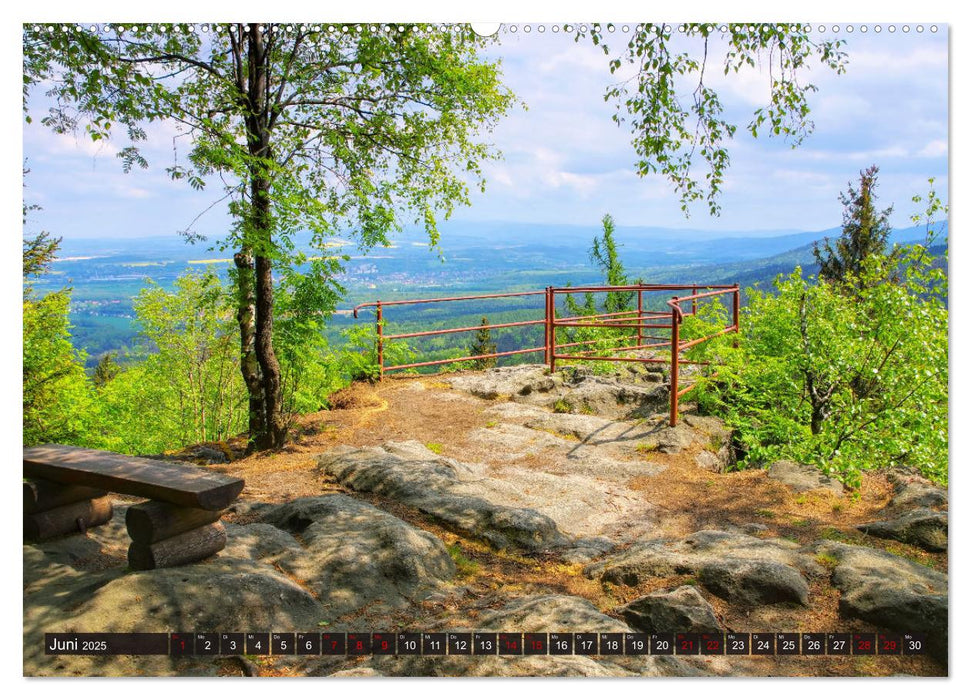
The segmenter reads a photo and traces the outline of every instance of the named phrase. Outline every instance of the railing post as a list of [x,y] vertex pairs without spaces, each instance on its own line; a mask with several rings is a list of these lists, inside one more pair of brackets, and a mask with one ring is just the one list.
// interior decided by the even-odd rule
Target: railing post
[[550,349],[549,336],[550,338],[550,305],[549,301],[550,291],[550,286],[545,289],[544,302],[544,364],[548,365],[549,361]]
[[382,305],[380,299],[376,303],[376,321],[377,343],[377,357],[379,373],[379,381],[383,381],[383,375],[384,371],[383,362],[383,353],[384,349],[383,342],[383,324]]
[[736,283],[736,288],[733,293],[733,325],[735,328],[735,339],[733,343],[733,347],[737,348],[739,344],[738,341],[740,309],[740,289],[738,283]]
[[[680,346],[679,330],[679,305],[675,304],[672,308],[672,312],[671,321],[672,325],[671,338],[671,361],[670,384],[670,418],[669,423],[671,427],[676,426],[678,415],[679,358],[680,353],[679,344]],[[672,297],[675,301],[678,297]]]
[[547,322],[547,359],[551,375],[555,372],[555,351],[556,347],[555,328],[555,294],[552,287],[547,287],[547,314],[546,318]]
[[637,344],[639,349],[643,344],[643,308],[642,289],[638,289],[637,298],[638,304],[637,308],[638,312],[637,317]]
[[[697,309],[697,299],[692,299],[692,316],[696,315]],[[692,294],[693,296],[698,294],[698,290],[697,286],[692,286]]]

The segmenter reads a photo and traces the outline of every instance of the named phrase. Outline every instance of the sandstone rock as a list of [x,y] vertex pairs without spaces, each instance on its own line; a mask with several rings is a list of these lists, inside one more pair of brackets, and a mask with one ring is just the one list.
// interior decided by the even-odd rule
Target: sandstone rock
[[[638,673],[614,663],[583,656],[411,656],[383,656],[374,658],[372,665],[384,676],[433,677],[619,677],[642,675],[701,675],[685,664],[658,663],[650,665],[655,672]],[[689,672],[683,673],[664,672],[672,667],[678,669],[686,668]]]
[[217,558],[203,563],[127,574],[100,587],[61,627],[66,631],[157,632],[188,629],[199,630],[226,630],[315,629],[319,621],[330,614],[306,591],[272,567],[241,559]]
[[658,378],[656,374],[629,375],[626,381],[595,375],[586,367],[567,367],[553,375],[548,375],[545,367],[538,365],[523,365],[514,367],[496,368],[472,374],[457,375],[444,380],[454,389],[462,390],[484,399],[508,398],[512,400],[559,410],[566,413],[587,413],[606,418],[625,418],[646,417],[664,409],[669,400],[668,391],[663,383],[643,380]]
[[948,583],[946,575],[903,558],[879,550],[829,541],[816,543],[816,552],[835,558],[838,563],[832,573],[832,582],[841,592],[839,610],[842,615],[859,618],[881,627],[900,632],[921,632],[927,634],[929,651],[938,657],[946,659],[948,630]]
[[730,558],[705,564],[699,571],[699,580],[708,590],[722,598],[737,604],[751,606],[788,602],[807,605],[809,589],[806,579],[792,566],[770,561],[762,561],[747,559],[734,559]]
[[705,530],[693,534],[682,540],[659,539],[638,543],[623,553],[586,567],[585,574],[613,583],[636,585],[646,578],[679,574],[697,575],[712,591],[732,602],[751,605],[768,597],[773,602],[784,600],[804,603],[807,587],[804,577],[823,575],[823,569],[795,543],[779,539],[762,539],[739,533]]
[[703,450],[695,456],[695,463],[701,468],[714,473],[721,473],[724,469],[724,465],[717,455],[707,450]]
[[217,556],[258,561],[271,561],[301,554],[303,549],[299,542],[290,534],[268,523],[254,523],[242,526],[226,523],[227,545]]
[[594,537],[590,538],[584,538],[575,540],[569,548],[563,550],[560,554],[561,558],[567,563],[580,564],[585,564],[603,556],[612,550],[616,547],[615,543],[606,538],[600,537]]
[[476,627],[485,631],[547,632],[591,631],[604,632],[628,632],[633,631],[621,621],[604,614],[584,598],[560,595],[533,595],[513,600],[502,608],[481,618]]
[[797,493],[823,488],[828,490],[837,495],[842,495],[843,491],[842,484],[837,480],[824,474],[816,466],[799,464],[791,461],[781,460],[770,465],[768,471],[768,477],[781,482]]
[[886,539],[891,539],[914,545],[933,552],[946,551],[948,538],[948,519],[947,512],[934,511],[927,508],[920,508],[893,519],[860,525],[858,529],[867,534]]
[[302,498],[280,506],[266,515],[266,520],[299,536],[305,547],[304,552],[278,558],[277,565],[312,589],[327,605],[331,615],[340,614],[369,605],[397,606],[421,597],[455,576],[454,563],[440,540],[375,507],[340,494],[317,497]]
[[555,387],[554,379],[546,373],[544,366],[538,365],[520,365],[520,366],[493,368],[473,374],[461,374],[444,379],[452,388],[466,391],[478,397],[491,400],[504,396],[524,396],[536,393],[547,393]]
[[390,443],[378,448],[339,448],[320,456],[317,467],[338,479],[341,484],[358,491],[375,493],[386,496],[430,514],[458,528],[488,541],[498,548],[513,546],[529,550],[542,550],[566,545],[568,540],[559,530],[552,519],[530,508],[516,508],[499,505],[480,495],[463,494],[464,482],[478,474],[473,467],[451,460],[440,458],[416,443]]
[[700,436],[697,432],[684,422],[679,422],[675,427],[668,426],[661,429],[656,433],[655,438],[657,440],[658,450],[667,454],[677,454],[690,447],[695,443],[699,441]]
[[719,632],[726,630],[718,620],[712,607],[693,586],[685,585],[672,590],[649,594],[633,601],[619,611],[631,626],[642,631],[656,633],[665,633],[688,632],[692,633]]

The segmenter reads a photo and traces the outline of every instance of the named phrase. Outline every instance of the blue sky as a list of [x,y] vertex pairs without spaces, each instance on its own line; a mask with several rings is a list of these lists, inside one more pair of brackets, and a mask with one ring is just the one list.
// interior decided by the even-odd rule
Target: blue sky
[[[768,72],[753,70],[726,77],[710,69],[708,82],[720,92],[727,113],[741,125],[729,147],[732,159],[721,198],[722,216],[713,219],[702,204],[685,220],[672,187],[661,176],[637,177],[629,132],[612,122],[613,107],[602,99],[606,87],[619,79],[610,74],[602,50],[551,29],[553,25],[514,25],[505,25],[487,55],[502,62],[504,82],[529,109],[514,109],[489,138],[505,157],[486,166],[487,192],[473,194],[472,206],[455,212],[454,221],[506,221],[595,225],[607,211],[621,224],[727,230],[819,230],[840,224],[839,194],[860,170],[874,163],[881,167],[879,196],[883,205],[895,204],[893,224],[904,227],[912,210],[911,195],[926,191],[927,177],[936,176],[939,192],[946,192],[948,169],[948,25],[903,30],[875,32],[872,23],[866,33],[839,25],[849,59],[848,73],[838,76],[816,64],[803,78],[820,89],[809,99],[816,131],[795,151],[780,138],[752,138],[744,129],[753,110],[767,98]],[[202,195],[168,179],[163,168],[172,162],[173,125],[152,125],[146,153],[152,167],[124,175],[114,154],[119,144],[90,143],[84,136],[54,135],[36,121],[23,129],[23,146],[29,169],[27,199],[44,207],[33,223],[66,238],[176,235],[219,196],[218,182]],[[223,206],[217,206],[200,220],[199,230],[218,236],[228,226]],[[626,38],[619,28],[609,42],[618,52]],[[833,23],[821,34],[815,24],[813,38],[833,38]]]

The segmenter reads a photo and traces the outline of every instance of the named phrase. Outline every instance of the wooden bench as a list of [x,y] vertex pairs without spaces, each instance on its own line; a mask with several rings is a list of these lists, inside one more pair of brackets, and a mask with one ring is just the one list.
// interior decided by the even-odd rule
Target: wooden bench
[[39,541],[79,532],[104,524],[112,518],[112,507],[108,491],[143,497],[151,500],[128,507],[125,526],[132,541],[127,552],[131,569],[142,570],[181,565],[200,560],[220,551],[226,544],[225,530],[219,520],[223,512],[242,491],[245,481],[189,465],[123,455],[104,451],[59,445],[44,445],[24,449],[24,539]]

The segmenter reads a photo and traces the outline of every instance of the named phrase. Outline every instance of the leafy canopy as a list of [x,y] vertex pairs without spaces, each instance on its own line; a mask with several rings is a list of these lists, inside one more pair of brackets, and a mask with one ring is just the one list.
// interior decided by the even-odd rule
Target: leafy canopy
[[[725,75],[756,67],[766,69],[766,104],[756,109],[746,128],[754,138],[763,133],[784,138],[795,148],[814,130],[807,96],[818,89],[804,77],[813,60],[841,75],[848,61],[840,40],[813,41],[809,26],[782,24],[688,24],[677,25],[636,24],[627,43],[615,56],[610,48],[617,27],[609,25],[576,28],[577,40],[587,37],[610,58],[610,72],[624,74],[632,71],[634,75],[607,89],[604,100],[614,104],[617,125],[628,125],[637,157],[636,170],[642,176],[658,172],[673,184],[686,216],[692,203],[704,200],[713,216],[721,211],[717,199],[730,163],[727,142],[733,138],[739,125],[726,116],[720,95],[708,79],[713,59]],[[696,175],[698,157],[706,170],[703,181]]]

